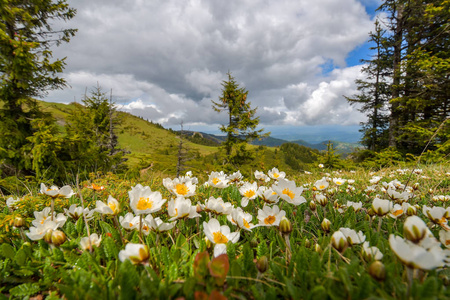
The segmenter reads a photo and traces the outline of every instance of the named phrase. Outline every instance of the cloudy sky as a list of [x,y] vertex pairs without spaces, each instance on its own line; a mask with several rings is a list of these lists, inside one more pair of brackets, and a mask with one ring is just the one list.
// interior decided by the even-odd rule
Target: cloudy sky
[[54,58],[68,57],[64,77],[70,86],[64,90],[52,91],[45,100],[68,103],[81,100],[86,89],[90,90],[98,83],[106,93],[112,89],[114,101],[124,110],[175,129],[183,122],[184,128],[217,130],[218,124],[226,123],[227,115],[215,113],[211,106],[211,100],[217,100],[221,92],[221,82],[226,79],[226,74],[229,70],[240,85],[249,91],[248,99],[257,110],[261,126],[269,128],[298,128],[302,126],[353,126],[365,118],[345,101],[343,95],[349,96],[355,93],[354,80],[360,76],[360,58],[369,58],[366,41],[373,26],[378,0],[148,0],[68,0],[69,5],[77,9],[77,17],[60,26],[79,29],[71,42],[54,49]]

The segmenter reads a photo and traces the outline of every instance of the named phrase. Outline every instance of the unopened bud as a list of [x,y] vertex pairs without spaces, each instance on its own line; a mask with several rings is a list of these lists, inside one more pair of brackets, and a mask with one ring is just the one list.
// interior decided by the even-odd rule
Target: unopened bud
[[291,233],[293,228],[291,222],[285,217],[283,217],[280,222],[279,224],[279,228],[280,232],[284,235],[287,235]]
[[53,230],[51,229],[49,229],[45,234],[43,239],[45,239],[43,240],[49,244],[53,243],[52,242],[52,234]]
[[58,246],[62,244],[66,241],[66,236],[63,231],[58,230],[56,230],[52,232],[51,237],[51,241],[53,245]]
[[311,247],[311,243],[309,239],[305,239],[304,245],[306,248],[310,248]]
[[310,201],[309,203],[309,207],[311,211],[315,211],[317,207],[315,202],[314,201]]
[[315,198],[317,203],[321,205],[322,206],[326,206],[328,202],[328,201],[327,197],[322,194],[317,194]]
[[267,271],[269,267],[268,258],[266,256],[262,256],[257,260],[256,265],[256,266],[260,273],[263,273]]
[[367,214],[372,217],[375,215],[375,212],[373,208],[369,208],[367,211]]
[[369,267],[369,273],[375,280],[380,281],[384,281],[386,277],[386,272],[384,264],[380,261],[375,261],[371,263]]
[[15,227],[19,228],[24,226],[25,225],[25,221],[22,217],[18,216],[16,218],[15,216],[14,222],[15,223],[13,223]]
[[322,249],[320,245],[316,243],[314,247],[314,249],[317,253],[321,254],[319,253],[322,253]]
[[329,232],[330,230],[331,225],[331,221],[330,221],[326,218],[325,217],[321,223],[321,226],[322,230],[326,231],[324,232]]
[[335,232],[334,232],[331,238],[331,243],[333,247],[341,253],[342,253],[347,249],[348,245],[347,239],[341,231],[337,231]]
[[407,208],[406,215],[409,216],[417,215],[417,208],[414,206],[410,206]]
[[200,205],[197,205],[196,208],[196,212],[198,213],[202,212],[202,209]]

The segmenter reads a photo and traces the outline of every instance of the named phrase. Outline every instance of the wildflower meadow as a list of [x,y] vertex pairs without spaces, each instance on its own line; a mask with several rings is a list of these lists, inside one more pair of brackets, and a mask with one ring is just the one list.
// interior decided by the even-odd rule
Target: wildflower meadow
[[0,299],[281,299],[448,299],[450,279],[448,265],[450,261],[450,207],[450,166],[446,163],[420,167],[392,168],[371,172],[362,169],[353,171],[331,171],[319,166],[312,171],[289,176],[281,170],[255,171],[245,178],[239,171],[231,174],[220,171],[197,175],[190,172],[176,178],[153,175],[139,179],[125,179],[113,174],[92,174],[89,180],[60,187],[46,181],[37,186],[27,186],[28,193],[24,195],[5,195],[0,202]]

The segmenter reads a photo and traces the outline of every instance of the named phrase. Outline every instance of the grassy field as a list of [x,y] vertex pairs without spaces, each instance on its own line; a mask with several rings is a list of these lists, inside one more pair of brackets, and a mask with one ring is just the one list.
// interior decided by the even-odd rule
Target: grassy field
[[[6,196],[0,202],[0,299],[35,297],[50,299],[138,299],[201,299],[205,298],[272,299],[286,298],[305,299],[449,299],[450,274],[447,265],[450,260],[450,240],[447,209],[450,198],[450,164],[444,163],[434,165],[401,165],[372,172],[359,168],[352,171],[327,170],[317,167],[309,172],[277,180],[272,172],[263,172],[268,180],[245,177],[234,183],[221,185],[227,179],[218,173],[193,172],[190,176],[177,179],[152,171],[139,179],[125,179],[113,174],[93,174],[90,180],[68,188],[53,199],[50,190],[28,185],[29,194]],[[55,210],[54,222],[50,222],[52,202]],[[272,189],[264,197],[259,188]],[[88,218],[83,220],[82,205]],[[86,241],[91,233],[91,247]]]

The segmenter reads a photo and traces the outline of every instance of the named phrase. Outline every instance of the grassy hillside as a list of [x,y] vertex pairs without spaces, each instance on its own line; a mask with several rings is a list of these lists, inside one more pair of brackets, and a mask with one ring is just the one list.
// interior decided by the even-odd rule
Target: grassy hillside
[[[117,129],[118,138],[120,147],[130,152],[126,157],[128,159],[127,164],[132,168],[136,168],[143,169],[152,166],[152,170],[162,171],[170,173],[175,172],[178,147],[180,141],[176,134],[157,125],[125,112],[118,112],[118,117],[121,121],[121,125]],[[43,110],[50,113],[56,118],[59,125],[63,127],[66,123],[68,117],[79,104],[75,103],[68,104],[39,102]],[[194,156],[198,157],[207,155],[217,151],[217,147],[208,146],[196,144],[185,140],[184,144]]]

